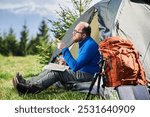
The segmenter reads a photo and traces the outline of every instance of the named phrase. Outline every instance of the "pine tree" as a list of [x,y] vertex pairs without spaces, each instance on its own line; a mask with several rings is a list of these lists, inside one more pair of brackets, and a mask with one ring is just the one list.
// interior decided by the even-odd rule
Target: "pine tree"
[[53,21],[49,19],[50,24],[51,22],[52,27],[49,29],[54,33],[54,37],[60,40],[61,40],[63,36],[64,36],[66,32],[69,28],[74,22],[77,18],[81,16],[89,7],[89,4],[93,1],[91,0],[71,0],[72,3],[74,8],[72,9],[65,7],[63,7],[59,5],[60,9],[60,11],[56,11],[56,13],[58,16],[59,17],[57,21]]
[[31,37],[31,41],[30,39],[27,46],[27,54],[34,55],[36,55],[38,52],[38,50],[36,46],[38,45],[38,42],[37,42],[35,37]]
[[4,49],[4,43],[3,38],[0,32],[0,54],[4,55],[5,50]]
[[37,44],[36,48],[38,49],[39,59],[40,63],[45,64],[47,64],[49,61],[52,54],[53,48],[52,44],[49,40],[49,32],[48,32],[49,30],[47,25],[45,21],[46,20],[42,20],[39,30],[39,34],[38,32],[36,39]]
[[94,0],[71,0],[73,4],[74,8],[76,11],[78,15],[79,18],[89,7],[89,4]]
[[44,41],[44,43],[48,43],[49,39],[49,37],[48,30],[49,30],[47,25],[45,21],[46,20],[42,20],[41,24],[39,28],[39,33],[37,34],[37,38],[41,38],[41,41]]
[[21,31],[21,35],[19,48],[20,52],[18,53],[22,56],[26,56],[27,54],[27,44],[29,32],[27,28],[26,24],[23,25],[23,30]]
[[17,55],[18,53],[17,54],[18,50],[18,42],[14,33],[14,32],[13,28],[10,28],[8,34],[6,33],[4,37],[2,38],[4,38],[3,41],[2,49],[4,50],[1,50],[3,54],[4,55],[8,56],[9,55]]

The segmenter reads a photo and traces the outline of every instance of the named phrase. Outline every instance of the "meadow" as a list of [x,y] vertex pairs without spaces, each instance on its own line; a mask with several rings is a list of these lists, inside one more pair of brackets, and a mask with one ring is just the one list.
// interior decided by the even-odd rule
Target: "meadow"
[[[37,94],[23,94],[19,95],[13,86],[12,82],[12,78],[15,77],[16,73],[19,72],[26,78],[31,77],[37,75],[41,72],[43,65],[38,62],[37,56],[16,57],[13,56],[5,57],[0,55],[0,100],[81,100],[85,99],[86,95],[85,93],[81,93],[77,91],[66,90],[62,88],[58,88],[53,86]],[[90,96],[89,100],[90,99],[100,99],[96,96]]]

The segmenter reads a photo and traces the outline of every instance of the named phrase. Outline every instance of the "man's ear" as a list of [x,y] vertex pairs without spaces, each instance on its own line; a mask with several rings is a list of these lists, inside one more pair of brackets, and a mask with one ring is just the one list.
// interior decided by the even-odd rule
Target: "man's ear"
[[83,37],[86,38],[86,34],[83,34]]

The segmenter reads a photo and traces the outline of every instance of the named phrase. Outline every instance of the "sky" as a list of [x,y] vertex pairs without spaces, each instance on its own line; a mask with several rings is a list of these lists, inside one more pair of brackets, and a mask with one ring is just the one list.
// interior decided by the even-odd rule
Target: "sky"
[[[46,19],[56,20],[57,16],[55,12],[60,10],[59,8],[59,4],[64,7],[67,7],[72,8],[71,0],[0,0],[0,32],[2,36],[4,32],[8,32],[10,28],[13,28],[15,34],[16,34],[18,40],[20,37],[20,33],[22,30],[24,24],[26,24],[28,28],[29,32],[29,37],[34,36],[36,36],[36,33],[38,33],[38,29],[43,18]],[[101,0],[93,0],[90,5],[91,6]],[[48,26],[50,26],[50,23],[47,22]]]

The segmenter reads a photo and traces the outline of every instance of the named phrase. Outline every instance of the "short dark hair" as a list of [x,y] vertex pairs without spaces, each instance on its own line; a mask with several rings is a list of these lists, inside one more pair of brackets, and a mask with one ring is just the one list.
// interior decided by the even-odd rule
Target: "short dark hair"
[[82,30],[82,32],[86,34],[88,36],[92,35],[91,34],[91,28],[89,23],[85,22],[82,22],[81,20],[80,24],[82,24],[84,26]]
[[92,35],[91,34],[91,28],[89,24],[86,28],[86,25],[83,29],[83,33],[84,33],[88,36]]

